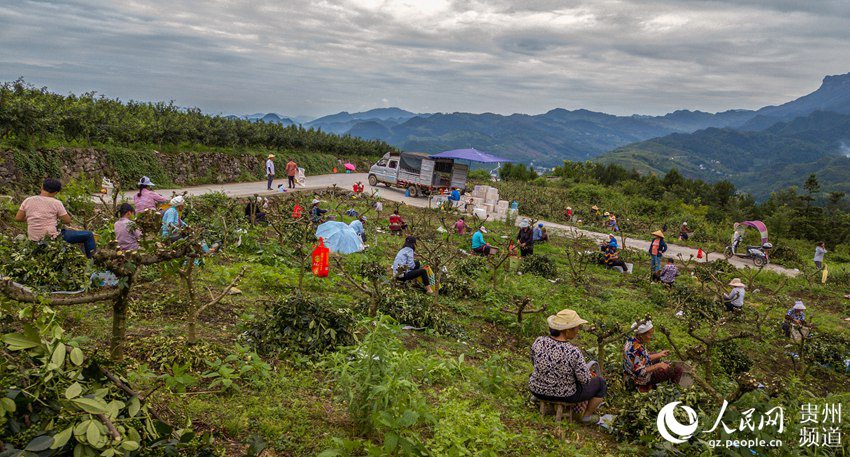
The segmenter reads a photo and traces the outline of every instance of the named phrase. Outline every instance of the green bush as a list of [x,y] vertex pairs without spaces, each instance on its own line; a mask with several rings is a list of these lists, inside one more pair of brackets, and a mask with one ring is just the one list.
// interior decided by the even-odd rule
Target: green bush
[[521,262],[519,271],[525,274],[532,274],[543,277],[543,278],[552,279],[556,278],[558,274],[556,265],[550,257],[542,255],[535,255],[537,254],[523,257]]
[[741,373],[749,371],[752,365],[752,360],[742,351],[737,342],[730,340],[718,344],[715,348],[715,355],[720,365],[726,373],[733,377]]
[[[332,355],[329,362],[336,377],[340,394],[347,404],[349,416],[361,432],[379,439],[382,445],[378,447],[370,443],[363,443],[371,455],[428,455],[416,428],[435,421],[424,395],[415,379],[419,365],[411,361],[418,358],[414,353],[406,351],[397,333],[397,323],[385,316],[369,323],[371,330],[363,339],[361,343]],[[342,455],[341,451],[327,452],[322,455]]]
[[337,307],[323,298],[295,293],[271,305],[267,305],[263,314],[248,324],[243,336],[260,353],[273,355],[282,353],[293,352],[311,356],[315,356],[333,350],[338,346],[349,345],[355,341],[353,335],[355,319],[350,309]]

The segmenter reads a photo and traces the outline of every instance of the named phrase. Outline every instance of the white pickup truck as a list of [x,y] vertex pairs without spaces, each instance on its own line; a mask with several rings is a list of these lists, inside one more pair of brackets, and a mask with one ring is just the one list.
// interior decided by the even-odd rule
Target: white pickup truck
[[469,166],[461,163],[456,163],[453,159],[433,158],[426,153],[412,152],[405,152],[399,153],[391,152],[386,154],[370,168],[368,179],[370,185],[375,186],[379,183],[383,183],[389,187],[406,188],[413,197],[438,193],[455,188],[465,189]]

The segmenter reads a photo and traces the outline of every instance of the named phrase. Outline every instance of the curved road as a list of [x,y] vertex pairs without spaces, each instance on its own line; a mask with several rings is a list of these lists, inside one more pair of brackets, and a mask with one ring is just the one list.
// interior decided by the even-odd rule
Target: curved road
[[[298,191],[312,190],[330,187],[335,184],[344,189],[350,189],[354,183],[361,181],[369,188],[377,191],[379,196],[387,200],[402,202],[408,205],[419,207],[427,207],[430,199],[405,197],[403,190],[381,186],[374,187],[368,186],[367,173],[359,173],[343,174],[338,174],[307,176],[305,187],[298,187]],[[223,192],[232,197],[247,197],[255,194],[263,196],[278,194],[276,191],[266,191],[266,181],[224,184],[215,184],[189,187],[177,189],[161,189],[162,194],[173,192],[178,193],[186,192],[190,195],[197,195],[214,192]],[[565,233],[574,231],[601,243],[609,234],[581,229],[571,226],[545,221],[540,221],[545,223],[550,230]],[[667,255],[677,256],[681,254],[683,258],[688,259],[692,254],[696,259],[697,249],[668,243]],[[647,251],[649,247],[649,241],[627,238],[625,245],[627,249],[631,249]],[[799,275],[799,270],[786,268],[778,265],[770,264],[764,268],[770,271],[793,277]],[[733,257],[729,262],[738,268],[753,267],[752,262]],[[704,260],[723,258],[722,253],[706,253]],[[276,180],[275,184],[286,183],[285,178]],[[132,198],[133,191],[124,193],[128,198]]]

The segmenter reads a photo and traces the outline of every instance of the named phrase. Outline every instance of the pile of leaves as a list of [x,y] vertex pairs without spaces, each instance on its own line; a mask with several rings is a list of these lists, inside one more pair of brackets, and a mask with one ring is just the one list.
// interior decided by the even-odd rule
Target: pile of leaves
[[381,313],[392,317],[401,324],[429,328],[446,335],[457,335],[460,330],[457,326],[449,322],[446,313],[439,308],[434,306],[431,298],[427,295],[410,290],[396,289],[390,289],[382,298],[378,308]]
[[263,314],[249,323],[244,333],[244,337],[259,353],[273,355],[292,352],[308,355],[316,355],[334,350],[338,346],[350,345],[354,343],[353,335],[356,318],[350,309],[336,306],[325,298],[295,293],[266,307]]
[[519,271],[525,274],[532,274],[549,279],[554,279],[558,274],[556,265],[550,257],[539,255],[530,255],[522,258]]
[[60,238],[52,239],[48,237],[40,242],[35,242],[25,239],[0,236],[0,276],[9,277],[14,281],[35,289],[43,291],[73,291],[83,289],[89,285],[89,264],[84,254],[78,246],[67,243]]

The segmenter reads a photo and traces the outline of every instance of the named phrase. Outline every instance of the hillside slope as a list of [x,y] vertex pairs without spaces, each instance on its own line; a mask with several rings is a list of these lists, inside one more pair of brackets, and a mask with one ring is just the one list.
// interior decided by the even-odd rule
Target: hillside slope
[[643,172],[663,173],[673,168],[678,169],[684,176],[712,181],[728,179],[741,189],[762,198],[771,191],[791,185],[801,185],[807,174],[816,173],[825,189],[850,192],[850,160],[847,149],[850,142],[850,115],[825,112],[816,112],[808,116],[799,118],[790,122],[777,124],[763,131],[744,131],[729,129],[706,129],[690,134],[675,134],[622,147],[599,158],[604,163],[614,163]]

